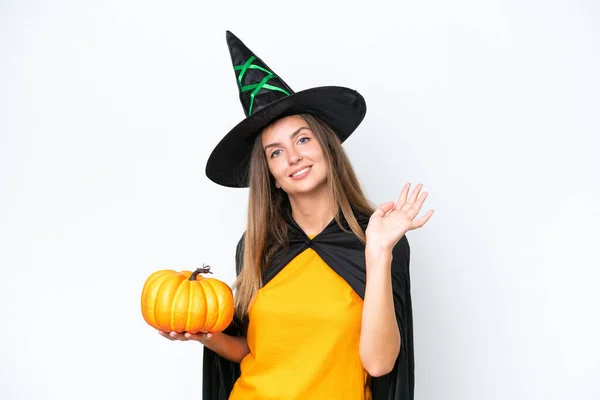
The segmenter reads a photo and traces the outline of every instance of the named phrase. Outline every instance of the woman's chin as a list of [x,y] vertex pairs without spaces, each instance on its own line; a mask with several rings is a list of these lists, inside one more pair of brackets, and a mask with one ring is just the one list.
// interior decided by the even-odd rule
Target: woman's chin
[[291,182],[286,191],[290,195],[304,195],[313,193],[317,193],[324,188],[324,183],[320,185],[316,184],[313,180],[307,179],[299,181]]

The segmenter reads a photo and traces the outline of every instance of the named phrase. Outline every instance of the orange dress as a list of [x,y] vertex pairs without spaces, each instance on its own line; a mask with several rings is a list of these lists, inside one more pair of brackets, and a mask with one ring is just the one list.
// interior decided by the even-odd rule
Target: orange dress
[[363,302],[346,281],[328,266],[313,249],[308,248],[295,258],[258,292],[250,309],[247,337],[250,352],[240,363],[241,374],[232,390],[229,400],[276,399],[292,400],[296,399],[371,400],[370,378],[362,365],[359,355],[360,328]]

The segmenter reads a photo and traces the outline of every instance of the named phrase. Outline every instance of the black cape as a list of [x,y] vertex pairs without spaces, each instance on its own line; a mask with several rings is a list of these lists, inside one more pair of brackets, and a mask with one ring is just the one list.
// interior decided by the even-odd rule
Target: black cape
[[[334,218],[325,229],[311,240],[291,217],[287,217],[289,248],[278,252],[263,276],[263,285],[268,282],[296,256],[306,249],[310,247],[364,299],[366,276],[364,246],[352,232],[344,232]],[[389,374],[380,377],[372,378],[372,400],[414,400],[414,363],[412,311],[409,268],[410,258],[410,249],[407,237],[403,236],[393,250],[392,272],[392,285],[396,319],[400,330],[401,340],[400,352],[393,369]],[[226,359],[204,346],[203,365],[203,400],[227,400],[240,373],[239,364]],[[244,240],[243,234],[236,248],[236,271],[238,275],[241,271]],[[234,336],[240,336],[242,321],[236,317],[224,333]],[[364,232],[368,222],[368,217],[356,217]],[[349,231],[349,227],[342,217],[342,225]]]

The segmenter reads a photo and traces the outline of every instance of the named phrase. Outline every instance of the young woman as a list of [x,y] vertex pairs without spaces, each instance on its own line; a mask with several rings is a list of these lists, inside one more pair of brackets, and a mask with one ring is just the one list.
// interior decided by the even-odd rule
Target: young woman
[[405,234],[424,225],[432,215],[433,209],[417,219],[427,194],[419,183],[410,194],[410,184],[405,185],[398,200],[374,207],[366,198],[341,144],[363,120],[366,108],[361,95],[349,89],[334,87],[317,88],[295,93],[229,31],[228,42],[247,118],[231,131],[214,150],[207,165],[207,175],[215,182],[226,186],[249,187],[248,223],[236,250],[236,319],[225,332],[191,333],[160,332],[170,340],[195,340],[205,345],[203,391],[205,399],[413,399],[414,369],[409,265],[410,251]]

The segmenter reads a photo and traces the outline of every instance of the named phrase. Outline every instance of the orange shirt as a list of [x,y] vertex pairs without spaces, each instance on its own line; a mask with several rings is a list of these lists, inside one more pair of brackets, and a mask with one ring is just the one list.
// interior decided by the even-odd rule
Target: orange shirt
[[249,321],[247,337],[250,352],[240,363],[241,373],[230,395],[229,400],[276,399],[371,400],[370,379],[363,367],[359,355],[360,327],[363,301],[345,281],[323,261],[315,251],[309,248],[297,256],[269,282],[259,290],[249,311]]

